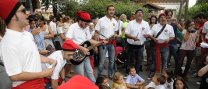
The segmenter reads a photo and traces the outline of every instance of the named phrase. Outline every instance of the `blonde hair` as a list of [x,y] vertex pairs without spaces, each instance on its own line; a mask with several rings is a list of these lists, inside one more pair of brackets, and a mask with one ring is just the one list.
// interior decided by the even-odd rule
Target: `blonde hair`
[[116,72],[113,76],[113,80],[112,78],[113,82],[114,82],[118,81],[121,76],[123,76],[120,72]]

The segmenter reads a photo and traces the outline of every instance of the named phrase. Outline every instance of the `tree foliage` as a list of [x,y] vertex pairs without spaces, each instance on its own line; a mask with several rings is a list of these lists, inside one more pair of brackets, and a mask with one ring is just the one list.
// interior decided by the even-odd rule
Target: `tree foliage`
[[198,13],[203,13],[207,16],[205,17],[208,17],[208,3],[204,3],[200,4],[197,4],[190,8],[189,11],[190,15],[189,13],[189,18],[192,18],[192,20],[194,16]]
[[[73,18],[74,16],[75,18],[75,13],[80,10],[86,11],[90,13],[93,19],[94,18],[101,17],[105,15],[106,15],[106,6],[111,4],[115,6],[116,10],[116,15],[119,16],[122,14],[126,14],[129,18],[130,17],[132,13],[136,11],[136,9],[141,8],[142,8],[140,4],[134,3],[133,1],[125,0],[88,0],[88,2],[86,2],[86,0],[84,0],[85,2],[80,3],[76,2],[76,0],[44,0],[43,4],[47,6],[48,5],[53,5],[54,8],[56,5],[57,13],[62,13],[66,15],[68,15]],[[145,15],[144,15],[146,18],[147,9],[143,8]]]
[[196,2],[196,6],[198,4],[208,3],[208,0],[197,0]]
[[133,3],[132,1],[126,0],[120,1],[122,0],[89,0],[89,2],[82,5],[81,11],[82,10],[89,12],[92,16],[92,18],[101,17],[105,15],[106,15],[106,6],[110,5],[114,5],[116,10],[116,15],[119,16],[122,14],[126,14],[129,18],[133,12],[134,12],[139,8],[143,9],[145,13],[144,17],[145,16],[146,18],[147,9],[143,8],[142,8],[140,4]]

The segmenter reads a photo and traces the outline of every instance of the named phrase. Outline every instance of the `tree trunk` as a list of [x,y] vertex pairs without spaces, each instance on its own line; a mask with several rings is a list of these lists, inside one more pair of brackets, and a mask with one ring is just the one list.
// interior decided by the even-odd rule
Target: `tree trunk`
[[179,21],[181,19],[181,15],[183,4],[183,0],[180,0],[180,5],[179,12],[177,18]]
[[189,0],[186,0],[185,13],[185,20],[189,19],[188,18],[188,10]]

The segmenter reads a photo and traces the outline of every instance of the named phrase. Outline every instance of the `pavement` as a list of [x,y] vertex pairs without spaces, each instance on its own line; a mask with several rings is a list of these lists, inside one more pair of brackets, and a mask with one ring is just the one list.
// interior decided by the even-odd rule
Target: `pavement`
[[[192,72],[190,71],[188,74],[186,82],[188,86],[188,89],[199,89],[199,87],[200,85],[195,82],[202,80],[198,77],[194,77]],[[143,69],[142,73],[141,71],[139,75],[146,81],[145,84],[146,85],[151,81],[147,79],[148,77],[148,75],[149,71],[146,71],[146,65],[145,67],[146,62],[144,60],[142,64],[143,64]],[[116,70],[120,72],[124,75],[126,75],[125,72],[123,65],[117,64],[117,69],[119,70]],[[107,66],[108,62],[107,59],[104,67],[104,70],[102,74],[105,75],[107,75]],[[168,67],[173,68],[174,63],[172,58],[171,63],[172,63],[171,66]],[[97,67],[95,67],[95,74],[98,74],[97,73]],[[111,79],[110,81],[110,85],[112,83]],[[98,77],[96,75],[95,76]]]

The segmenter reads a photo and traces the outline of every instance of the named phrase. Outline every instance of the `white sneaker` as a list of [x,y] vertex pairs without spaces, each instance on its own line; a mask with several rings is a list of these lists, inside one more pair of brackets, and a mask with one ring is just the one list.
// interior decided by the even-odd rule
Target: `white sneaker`
[[200,81],[197,81],[196,84],[199,85],[201,84]]

